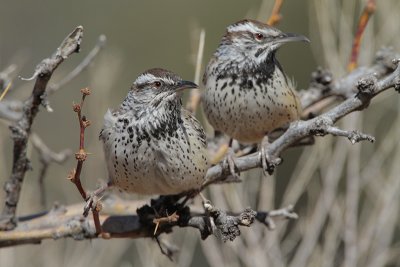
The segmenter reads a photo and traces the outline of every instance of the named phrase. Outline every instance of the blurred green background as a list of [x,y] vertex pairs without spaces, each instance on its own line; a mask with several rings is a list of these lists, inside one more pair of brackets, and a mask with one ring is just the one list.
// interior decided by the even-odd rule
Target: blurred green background
[[[241,1],[189,0],[107,1],[103,0],[63,1],[12,1],[0,0],[0,71],[11,64],[17,64],[17,70],[13,73],[14,85],[6,98],[22,100],[29,96],[34,83],[22,81],[16,76],[30,77],[35,67],[42,59],[50,56],[66,35],[79,25],[84,26],[84,36],[80,54],[74,54],[57,69],[49,84],[59,81],[80,62],[95,45],[100,34],[106,34],[107,44],[89,68],[48,99],[55,112],[49,113],[42,109],[34,122],[33,129],[55,152],[69,147],[74,152],[78,146],[78,124],[71,104],[80,100],[80,89],[88,86],[93,92],[87,101],[84,112],[92,123],[86,134],[87,151],[92,153],[85,164],[82,178],[85,188],[94,189],[99,182],[106,179],[101,144],[98,140],[98,134],[102,126],[104,114],[109,107],[116,107],[125,96],[131,84],[142,71],[154,67],[160,67],[172,70],[185,79],[194,79],[195,63],[200,31],[204,29],[206,33],[203,62],[203,68],[216,48],[227,25],[244,18],[267,20],[272,8],[273,0]],[[278,53],[278,58],[285,70],[296,81],[298,89],[307,88],[311,73],[319,64],[332,70],[335,76],[342,76],[345,72],[356,22],[366,1],[311,0],[307,1],[285,1],[281,11],[283,19],[278,26],[282,31],[300,33],[310,37],[312,44],[290,44],[281,48]],[[284,164],[279,167],[277,176],[265,181],[258,170],[247,173],[244,177],[255,176],[243,185],[228,185],[209,195],[224,195],[228,200],[237,190],[242,195],[251,195],[260,183],[267,183],[266,187],[275,189],[264,193],[265,208],[279,208],[285,201],[283,195],[292,177],[296,178],[302,170],[298,163],[306,165],[301,159],[321,160],[322,170],[313,172],[314,181],[302,186],[301,205],[297,206],[301,216],[298,222],[299,227],[294,233],[293,244],[286,242],[284,255],[274,254],[273,246],[281,246],[278,241],[288,235],[285,231],[274,237],[275,243],[255,241],[254,246],[262,246],[266,255],[272,258],[253,265],[240,256],[235,246],[251,247],[247,239],[231,244],[219,244],[221,266],[286,266],[296,251],[307,222],[317,201],[316,196],[324,184],[323,175],[329,160],[325,160],[315,150],[331,155],[337,139],[326,137],[313,148],[291,150],[284,155]],[[44,241],[42,245],[30,245],[0,250],[0,266],[174,266],[160,252],[155,242],[149,239],[132,240],[98,240],[77,242],[72,240]],[[365,34],[360,60],[361,64],[369,64],[377,48],[383,45],[392,45],[399,50],[399,27],[396,19],[400,13],[399,1],[391,0],[379,6]],[[198,231],[178,229],[169,237],[180,249],[177,261],[180,266],[217,266],[218,258],[208,254],[204,247],[212,248],[217,238],[211,237],[200,244]],[[46,181],[47,200],[46,208],[50,208],[54,202],[68,204],[80,202],[81,198],[76,189],[66,179],[69,170],[75,167],[75,161],[72,157],[62,166],[55,164],[51,165]],[[367,114],[373,120],[362,125],[363,118],[358,118],[357,123],[346,123],[347,127],[360,129],[385,138],[378,127],[385,129],[384,114],[391,112],[393,123],[397,123],[398,97],[394,92],[389,92],[370,108]],[[39,200],[37,179],[39,166],[37,155],[30,147],[29,152],[32,159],[33,171],[27,172],[18,209],[18,215],[34,213],[42,210]],[[0,184],[4,183],[9,176],[11,167],[12,143],[6,123],[0,125]],[[324,265],[316,259],[321,250],[312,248],[310,252],[311,262],[306,261],[306,266],[338,266],[333,261]],[[363,154],[367,161],[380,143],[379,137],[376,145],[359,143],[369,154]],[[244,231],[262,234],[267,239],[275,234],[256,227]],[[344,257],[339,236],[337,251],[332,257]],[[338,200],[339,210],[336,215],[343,216],[344,201]],[[245,207],[251,205],[257,200],[249,198],[241,204]],[[255,252],[250,249],[242,251],[257,260]],[[343,196],[345,180],[341,180],[340,187]],[[398,250],[398,233],[393,246]],[[5,193],[0,190],[1,204]],[[390,18],[391,23],[386,23],[386,18]],[[322,231],[321,240],[326,238]],[[393,140],[393,148],[398,144]],[[386,162],[385,168],[392,166]]]

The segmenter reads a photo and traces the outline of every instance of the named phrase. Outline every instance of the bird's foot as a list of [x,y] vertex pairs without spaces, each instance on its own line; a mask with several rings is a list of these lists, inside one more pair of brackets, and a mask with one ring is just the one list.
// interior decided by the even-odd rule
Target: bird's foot
[[89,194],[86,200],[86,205],[85,203],[83,215],[85,217],[87,217],[90,211],[90,210],[94,210],[98,212],[100,212],[102,208],[102,205],[98,196],[94,192]]
[[262,166],[263,171],[265,175],[270,174],[268,175],[272,175],[275,169],[275,167],[279,165],[282,161],[279,157],[277,158],[273,158],[269,155],[268,150],[269,143],[268,138],[268,136],[265,136],[262,141],[260,150],[259,155]]
[[230,174],[232,177],[232,179],[229,179],[233,182],[241,181],[239,172],[236,172],[237,168],[236,164],[235,163],[236,156],[232,147],[229,147],[224,160],[223,163],[225,165],[227,164],[229,168]]
[[96,235],[100,235],[102,238],[106,239],[110,238],[110,237],[109,233],[103,231],[101,224],[100,225],[99,212],[101,211],[102,207],[99,196],[101,194],[112,185],[111,182],[106,183],[108,184],[103,185],[99,188],[93,192],[87,195],[86,202],[83,213],[84,217],[87,217],[90,211],[91,210],[93,214],[93,218],[95,226],[96,231]]

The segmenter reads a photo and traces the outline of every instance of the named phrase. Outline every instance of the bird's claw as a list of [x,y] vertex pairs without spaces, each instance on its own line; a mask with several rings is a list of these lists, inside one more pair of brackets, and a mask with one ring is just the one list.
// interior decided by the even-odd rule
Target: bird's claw
[[274,158],[270,157],[269,153],[268,155],[267,146],[269,145],[268,140],[263,140],[259,154],[260,159],[263,171],[266,176],[267,174],[272,175],[274,171],[276,166],[280,165],[282,161],[280,157]]
[[236,157],[234,152],[232,148],[230,147],[227,152],[224,162],[224,164],[228,164],[229,170],[231,175],[235,181],[240,181],[240,173],[237,173],[236,170],[237,168],[235,162]]
[[87,197],[85,206],[84,207],[83,217],[87,217],[90,211],[91,210],[95,209],[99,212],[101,209],[101,205],[100,201],[98,197],[94,192]]

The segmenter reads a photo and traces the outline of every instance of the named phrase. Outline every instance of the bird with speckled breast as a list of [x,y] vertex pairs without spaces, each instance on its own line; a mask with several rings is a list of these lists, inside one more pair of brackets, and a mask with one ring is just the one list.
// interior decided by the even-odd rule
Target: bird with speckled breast
[[156,68],[146,71],[138,77],[129,91],[127,96],[118,109],[108,111],[104,118],[104,126],[100,134],[100,138],[103,142],[106,161],[111,184],[127,192],[143,194],[160,194],[164,195],[177,194],[193,190],[199,189],[203,183],[208,166],[208,160],[206,138],[203,128],[197,120],[187,111],[182,108],[181,99],[181,90],[188,88],[194,88],[198,86],[192,82],[182,80],[179,76],[167,70]]
[[[291,122],[300,118],[301,106],[292,81],[287,76],[276,58],[276,51],[282,45],[289,42],[300,41],[310,42],[307,38],[301,35],[290,33],[284,33],[277,29],[260,22],[246,19],[237,22],[228,26],[219,46],[207,65],[203,78],[205,90],[202,96],[203,109],[210,123],[214,128],[243,143],[260,143],[264,144],[268,142],[267,134],[276,129],[286,126]],[[233,153],[230,149],[228,156],[231,172],[234,170],[231,157]],[[267,156],[262,153],[262,157]]]

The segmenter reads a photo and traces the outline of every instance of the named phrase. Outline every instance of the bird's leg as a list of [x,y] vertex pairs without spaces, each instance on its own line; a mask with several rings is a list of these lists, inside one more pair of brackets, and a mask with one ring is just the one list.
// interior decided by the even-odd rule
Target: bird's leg
[[260,150],[260,154],[259,154],[264,174],[267,174],[272,175],[273,171],[274,171],[275,167],[281,163],[281,159],[280,158],[272,159],[268,154],[267,149],[270,143],[269,142],[268,135],[265,135],[263,139],[262,140]]
[[225,157],[224,162],[226,165],[227,163],[230,171],[230,174],[233,176],[234,180],[240,180],[240,174],[236,173],[236,166],[235,162],[236,156],[234,151],[232,147],[233,140],[232,137],[229,141],[229,145],[228,150]]

